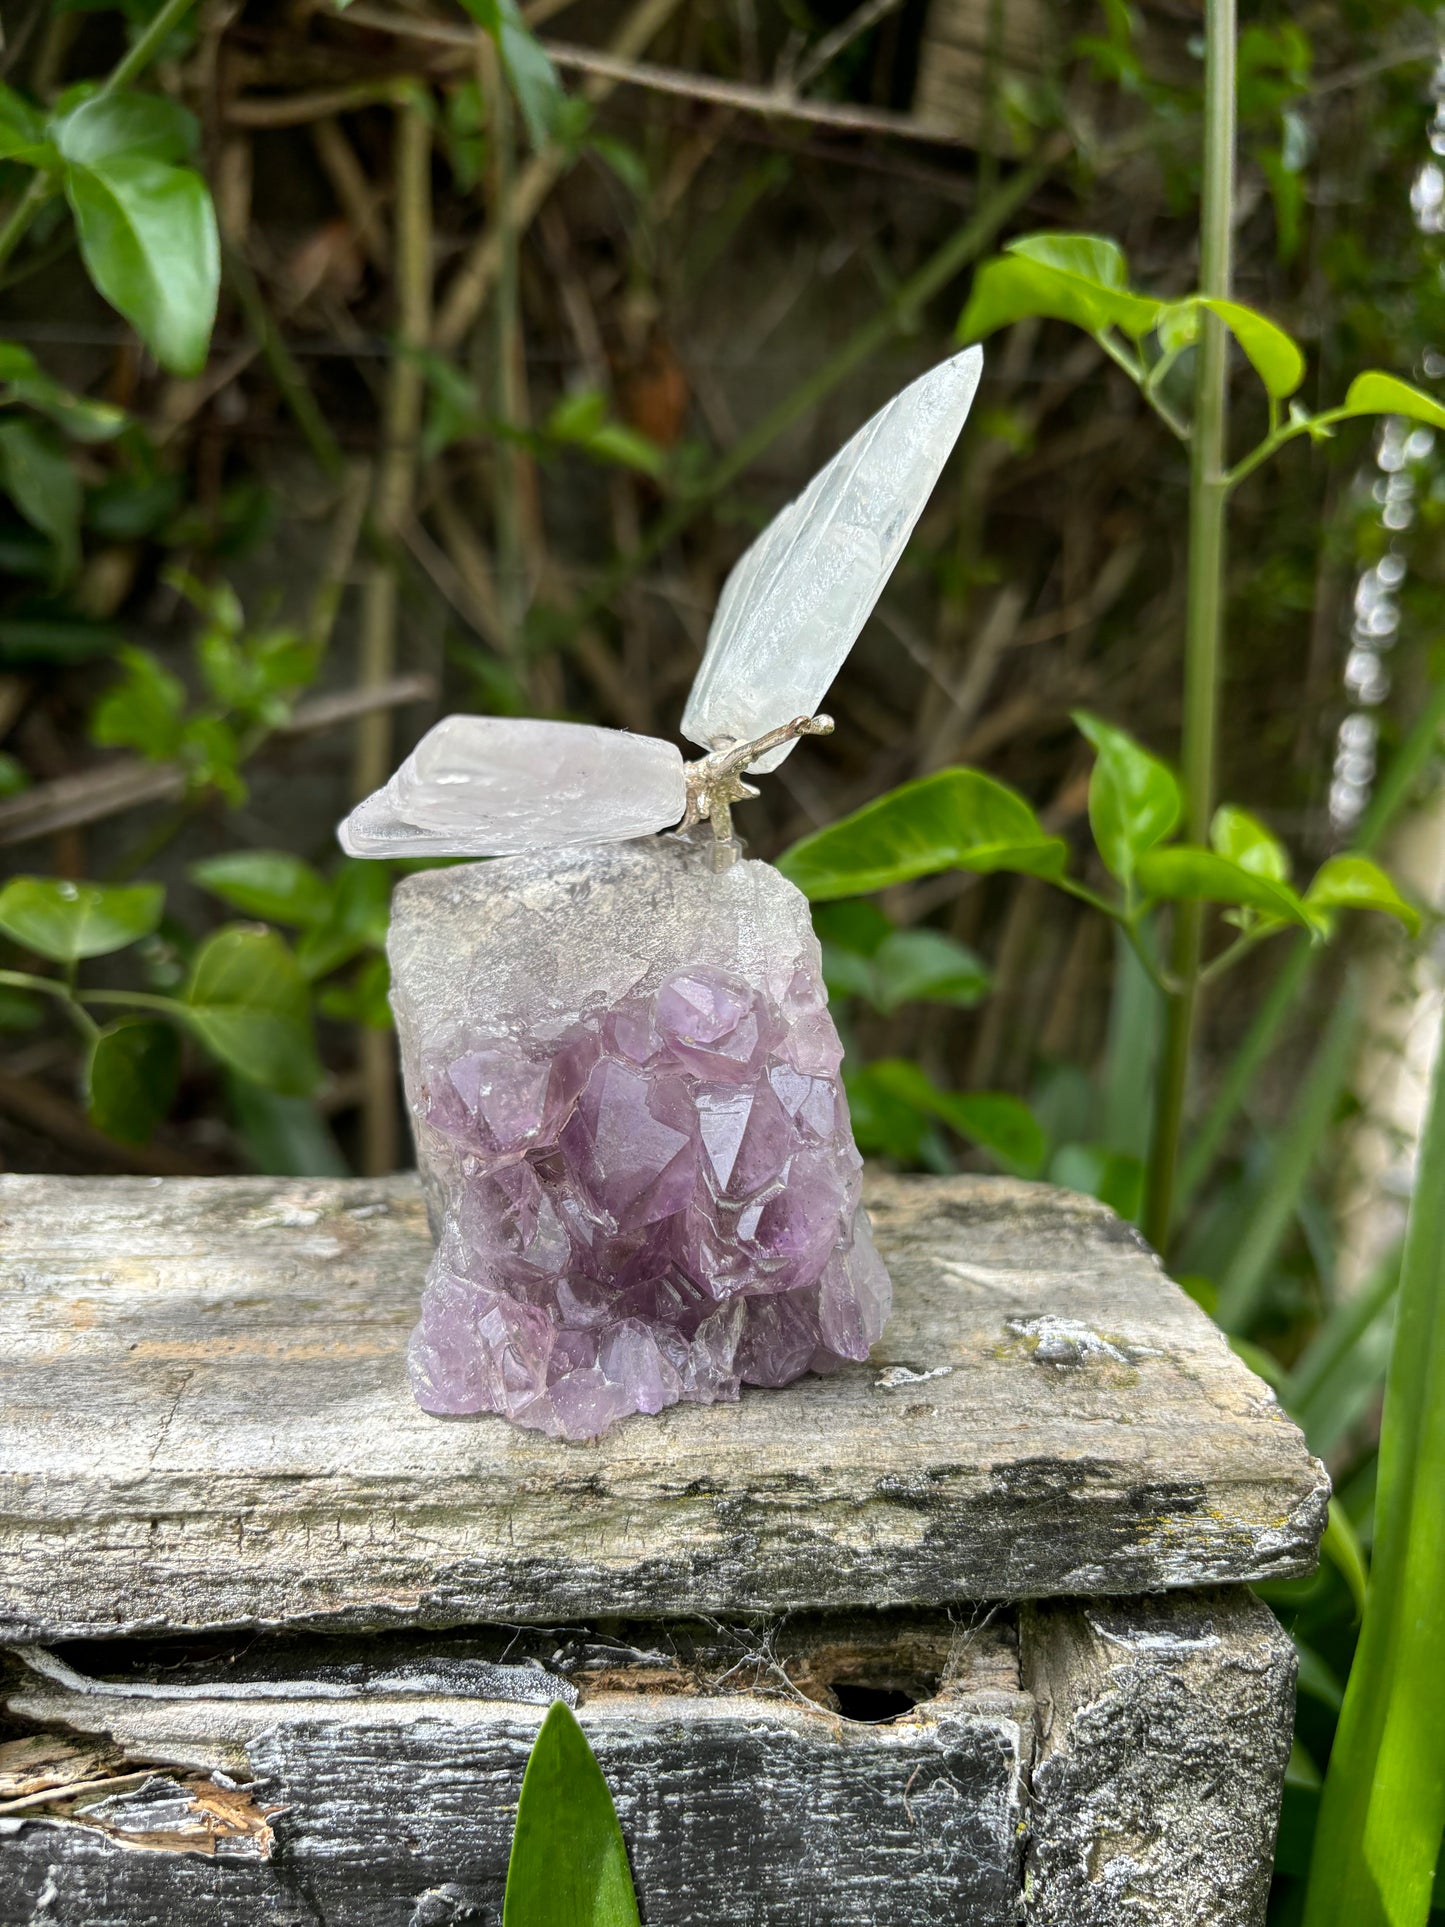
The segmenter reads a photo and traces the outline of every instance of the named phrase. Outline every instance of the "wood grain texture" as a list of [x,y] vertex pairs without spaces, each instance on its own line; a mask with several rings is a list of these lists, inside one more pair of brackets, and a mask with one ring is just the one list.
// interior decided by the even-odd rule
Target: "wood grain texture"
[[1202,1596],[1069,1606],[1042,1604],[1021,1616],[1022,1673],[1037,1702],[1040,1739],[1031,1777],[1026,1883],[1029,1927],[1116,1927],[1126,1921],[1151,1927],[1253,1927],[1264,1920],[1283,1774],[1291,1743],[1295,1673],[1293,1643],[1270,1612],[1248,1593],[1237,1589]]
[[[1019,1689],[1011,1626],[970,1635],[943,1618],[890,1639],[873,1628],[858,1645],[842,1633],[770,1643],[766,1663],[740,1667],[731,1646],[696,1651],[660,1676],[644,1654],[576,1675],[581,1721],[613,1791],[646,1920],[667,1927],[904,1927],[946,1919],[968,1927],[1005,1927],[1017,1919],[1032,1702]],[[178,1690],[174,1663],[140,1692],[134,1679],[114,1689],[20,1666],[5,1697],[9,1716],[116,1738],[125,1751],[191,1767],[209,1748],[275,1813],[276,1849],[266,1864],[218,1849],[216,1858],[137,1853],[78,1828],[27,1828],[0,1848],[0,1927],[32,1922],[37,1897],[50,1887],[53,1919],[92,1927],[277,1926],[367,1927],[497,1921],[521,1776],[546,1705],[476,1696],[456,1658],[439,1659],[427,1684],[415,1660],[402,1674],[375,1673],[365,1694],[328,1699],[325,1656],[313,1653],[303,1676],[259,1673],[253,1657],[242,1682],[226,1664],[189,1674]],[[817,1692],[831,1661],[885,1663],[893,1645],[905,1664],[940,1668],[930,1699],[885,1726],[847,1721],[788,1683],[796,1672]]]
[[429,1246],[416,1182],[0,1178],[0,1639],[24,1641],[219,1627],[432,1625],[850,1607],[1147,1591],[1305,1572],[1313,1566],[1329,1487],[1294,1427],[1127,1227],[1090,1199],[1006,1180],[875,1178],[866,1194],[896,1287],[896,1312],[871,1364],[709,1409],[685,1407],[626,1423],[590,1448],[556,1443],[493,1418],[440,1422],[413,1406],[401,1366]]
[[[898,1613],[737,1627],[639,1627],[556,1636],[477,1633],[256,1640],[193,1660],[165,1645],[97,1648],[98,1677],[86,1677],[34,1648],[0,1661],[0,1703],[12,1724],[102,1751],[108,1772],[150,1759],[156,1776],[113,1805],[107,1838],[78,1824],[20,1825],[0,1845],[0,1927],[55,1921],[94,1927],[424,1927],[497,1921],[512,1823],[527,1750],[553,1693],[572,1699],[614,1791],[646,1921],[665,1927],[1122,1927],[1260,1927],[1290,1719],[1293,1667],[1289,1641],[1269,1614],[1241,1590],[1086,1603],[1058,1602],[975,1617]],[[127,1851],[126,1826],[142,1826],[178,1780],[204,1801],[207,1773],[220,1794],[269,1814],[273,1846],[215,1840],[211,1854]],[[847,1688],[904,1689],[917,1703],[884,1725],[839,1717]]]

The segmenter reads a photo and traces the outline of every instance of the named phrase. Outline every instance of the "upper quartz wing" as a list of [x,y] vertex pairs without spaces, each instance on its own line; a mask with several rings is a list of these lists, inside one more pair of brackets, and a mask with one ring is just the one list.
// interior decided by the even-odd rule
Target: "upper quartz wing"
[[[745,552],[725,584],[681,726],[688,739],[709,749],[751,739],[799,716],[813,714],[862,629],[909,538],[969,412],[983,366],[981,350],[973,346],[912,383],[870,420]],[[754,770],[773,770],[794,747],[790,741],[757,760]]]
[[663,740],[600,727],[524,719],[453,715],[433,727],[384,786],[358,805],[337,830],[342,847],[354,857],[493,856],[638,837],[670,827],[682,818],[687,800],[681,751]]

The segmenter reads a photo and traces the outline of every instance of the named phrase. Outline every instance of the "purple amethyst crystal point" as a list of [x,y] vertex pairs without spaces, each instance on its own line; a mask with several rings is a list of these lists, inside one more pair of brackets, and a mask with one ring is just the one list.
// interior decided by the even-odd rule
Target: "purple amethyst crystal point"
[[677,838],[419,874],[398,888],[391,944],[395,1003],[423,1180],[439,1239],[408,1361],[418,1402],[436,1414],[498,1413],[557,1438],[592,1439],[627,1415],[738,1398],[740,1385],[777,1386],[866,1357],[887,1316],[891,1288],[858,1202],[860,1168],[839,1076],[841,1047],[828,1012],[806,902],[769,866],[743,861],[720,874]]

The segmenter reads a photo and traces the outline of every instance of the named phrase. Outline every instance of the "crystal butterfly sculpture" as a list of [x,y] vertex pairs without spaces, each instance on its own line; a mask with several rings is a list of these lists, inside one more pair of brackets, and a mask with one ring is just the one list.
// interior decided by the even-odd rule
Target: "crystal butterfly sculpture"
[[337,832],[346,853],[360,857],[495,856],[630,839],[708,819],[719,842],[729,840],[731,803],[758,793],[741,780],[744,770],[773,771],[800,737],[833,727],[816,711],[892,573],[967,417],[981,375],[982,351],[973,346],[913,382],[876,414],[760,535],[737,563],[724,586],[682,720],[682,733],[707,753],[689,765],[668,741],[608,728],[530,719],[452,715],[433,727],[386,784],[355,808]]
[[[895,565],[965,419],[979,379],[980,352],[972,348],[915,382],[873,419],[751,546],[727,580],[682,728],[707,753],[690,764],[665,740],[567,723],[457,716],[444,720],[341,828],[342,845],[355,856],[477,856],[504,860],[419,870],[397,884],[388,939],[391,994],[421,1177],[437,1239],[407,1360],[418,1403],[438,1416],[493,1412],[557,1438],[592,1439],[631,1414],[738,1399],[743,1385],[776,1387],[867,1359],[887,1320],[892,1285],[869,1231],[833,1023],[807,900],[770,864],[743,860],[730,823],[746,769],[775,769],[800,735],[832,727],[816,710]],[[650,834],[708,821],[712,841]]]

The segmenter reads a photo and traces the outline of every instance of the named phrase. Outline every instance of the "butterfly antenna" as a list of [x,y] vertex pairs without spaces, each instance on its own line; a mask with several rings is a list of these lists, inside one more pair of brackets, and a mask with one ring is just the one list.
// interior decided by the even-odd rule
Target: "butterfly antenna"
[[759,790],[742,779],[748,766],[775,748],[806,735],[827,735],[836,727],[830,715],[798,717],[754,739],[737,743],[726,743],[685,766],[687,801],[685,813],[677,828],[684,831],[705,819],[711,823],[715,845],[729,844],[733,838],[731,811],[733,803],[757,796]]

